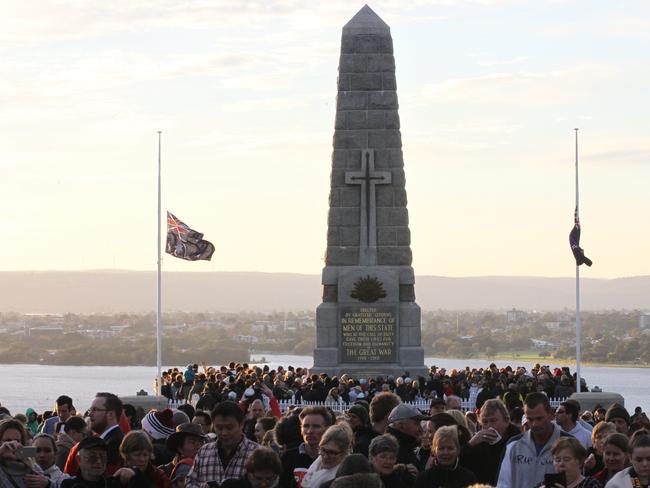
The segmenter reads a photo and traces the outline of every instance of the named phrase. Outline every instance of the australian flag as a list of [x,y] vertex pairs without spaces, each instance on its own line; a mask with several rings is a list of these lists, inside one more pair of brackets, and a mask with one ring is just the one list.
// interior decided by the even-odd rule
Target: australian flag
[[176,257],[190,261],[203,260],[210,260],[215,249],[213,244],[203,239],[203,234],[192,229],[168,211],[167,214],[167,233],[166,252]]
[[592,261],[584,255],[584,251],[579,245],[581,229],[578,215],[576,206],[576,210],[574,214],[574,226],[570,233],[569,238],[571,249],[575,258],[577,267],[585,263],[588,266],[592,266]]

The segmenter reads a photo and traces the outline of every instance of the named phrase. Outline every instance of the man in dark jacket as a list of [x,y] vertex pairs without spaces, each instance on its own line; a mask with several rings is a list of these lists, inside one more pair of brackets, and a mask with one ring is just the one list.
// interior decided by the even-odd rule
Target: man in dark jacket
[[495,485],[497,480],[500,462],[504,449],[510,438],[520,434],[519,428],[510,423],[507,408],[499,399],[490,399],[485,401],[480,411],[479,419],[481,427],[468,443],[461,447],[460,464],[474,473],[480,483]]
[[430,420],[430,417],[422,414],[416,407],[406,404],[400,404],[393,409],[388,418],[388,427],[386,432],[392,435],[397,439],[400,446],[397,459],[397,463],[406,465],[407,466],[412,465],[420,471],[425,468],[420,463],[415,453],[415,448],[418,447],[423,431],[421,421],[426,420]]

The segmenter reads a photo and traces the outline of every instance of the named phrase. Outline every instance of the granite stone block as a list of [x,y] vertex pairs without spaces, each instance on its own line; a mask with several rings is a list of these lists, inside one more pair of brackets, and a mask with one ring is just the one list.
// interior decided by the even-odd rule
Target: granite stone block
[[339,239],[340,245],[345,246],[360,246],[360,229],[358,225],[356,226],[344,226],[338,227],[339,231]]
[[403,188],[395,188],[394,191],[394,204],[395,206],[399,206],[406,207],[407,205],[407,194],[405,189]]
[[404,188],[405,184],[405,173],[403,168],[393,168],[392,170],[391,168],[393,186]]
[[326,253],[326,265],[351,266],[357,265],[359,262],[359,247],[340,247],[328,247]]
[[343,73],[338,76],[337,81],[337,90],[341,92],[351,91],[350,84],[350,77],[351,75],[347,73]]
[[360,73],[356,74],[349,74],[350,79],[349,82],[350,90],[369,91],[382,89],[382,73]]
[[396,82],[396,77],[394,72],[382,72],[382,90],[390,90],[394,91],[397,89]]
[[336,113],[335,120],[335,130],[339,130],[341,129],[343,130],[348,129],[347,120],[347,112],[339,111]]
[[401,148],[401,135],[399,130],[373,130],[368,132],[368,147],[379,149],[384,148]]
[[378,265],[397,266],[410,266],[412,263],[412,253],[410,248],[405,246],[384,246],[377,249],[377,261]]
[[347,152],[347,168],[353,170],[359,170],[361,167],[361,157],[362,151],[358,149],[348,149]]
[[343,54],[340,56],[339,67],[339,73],[362,73],[368,71],[369,60],[367,55],[359,54]]
[[374,35],[356,35],[355,37],[354,52],[359,53],[377,53],[381,52],[382,40],[380,36]]
[[394,229],[389,227],[383,228],[381,227],[377,229],[377,246],[394,246],[397,244],[396,233]]
[[332,155],[332,167],[336,169],[344,169],[347,167],[348,151],[341,149],[334,149]]
[[[379,91],[375,92],[368,92],[368,99],[366,102],[366,107],[371,110],[379,109],[386,110],[398,110],[398,102],[397,95],[395,91]],[[340,99],[340,93],[339,96]]]
[[422,347],[410,347],[400,347],[400,365],[405,366],[420,366],[424,364],[424,351]]
[[395,63],[394,58],[392,54],[367,54],[366,71],[371,72],[395,72]]
[[338,289],[337,285],[323,285],[322,301],[325,303],[332,302],[337,302],[338,293]]
[[[403,161],[402,150],[399,148],[385,148],[383,149],[379,149],[375,151],[375,167],[380,168],[403,168]],[[394,182],[392,186],[395,186]]]
[[339,238],[339,236],[338,227],[328,227],[327,238],[327,245],[330,246],[337,246],[341,245]]
[[337,98],[337,110],[364,110],[368,109],[368,92],[360,91],[339,91]]
[[373,110],[367,112],[367,129],[386,129],[386,112],[381,110]]
[[409,246],[411,242],[411,236],[410,231],[408,227],[395,227],[396,233],[396,245],[401,246]]
[[346,186],[345,181],[345,174],[346,170],[342,169],[335,169],[333,168],[330,175],[330,179],[331,187],[334,188],[342,187]]
[[408,226],[408,212],[406,208],[400,207],[377,207],[377,227],[383,227]]
[[368,122],[367,111],[350,111],[345,113],[349,114],[348,115],[348,128],[353,130],[368,129]]
[[334,207],[330,209],[329,216],[329,226],[358,226],[360,223],[360,208],[356,207]]
[[393,54],[394,50],[393,49],[393,41],[391,36],[389,35],[382,35],[380,38],[380,45],[379,49],[381,53],[389,54]]
[[340,192],[340,188],[333,188],[330,190],[329,199],[329,206],[332,207],[336,207],[341,206]]
[[356,36],[351,34],[343,34],[341,40],[341,53],[352,54],[356,52],[355,48],[356,40]]
[[319,348],[314,351],[314,364],[320,366],[324,367],[331,366],[338,366],[338,348],[334,347],[335,348]]
[[[406,284],[400,284],[399,297],[400,295],[400,302],[415,302],[415,292],[414,285]],[[420,326],[418,323],[418,327]]]
[[340,189],[341,195],[341,206],[346,207],[356,207],[360,206],[361,202],[361,193],[358,185],[345,187]]
[[387,129],[400,129],[400,121],[399,116],[397,111],[392,110],[386,112],[385,127]]
[[359,149],[368,147],[368,135],[366,131],[354,130],[345,130],[347,131],[337,130],[334,135],[334,147],[338,149]]
[[415,284],[415,276],[414,271],[412,267],[408,266],[409,267],[399,267],[399,282],[402,284]]
[[407,328],[420,328],[421,320],[421,309],[417,304],[413,303],[400,303],[399,307],[400,319],[400,327]]
[[376,207],[392,207],[394,204],[394,190],[392,186],[386,185],[376,186]]

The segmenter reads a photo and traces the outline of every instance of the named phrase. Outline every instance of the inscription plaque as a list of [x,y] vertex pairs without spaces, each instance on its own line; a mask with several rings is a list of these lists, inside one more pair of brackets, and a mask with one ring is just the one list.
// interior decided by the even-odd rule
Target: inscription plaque
[[349,306],[340,308],[340,334],[341,356],[340,361],[344,363],[353,362],[397,362],[397,308],[393,306]]

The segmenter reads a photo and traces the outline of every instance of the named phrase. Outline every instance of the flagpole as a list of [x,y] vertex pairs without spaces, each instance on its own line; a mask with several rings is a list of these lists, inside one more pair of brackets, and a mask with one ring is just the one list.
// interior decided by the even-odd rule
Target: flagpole
[[[576,392],[581,392],[581,323],[580,300],[580,275],[579,266],[576,262],[576,348]],[[578,150],[578,128],[575,128],[575,211],[575,220],[579,219],[579,195]]]
[[158,131],[158,180],[157,203],[157,302],[156,325],[156,360],[157,374],[155,383],[156,387],[156,394],[160,394],[161,390],[162,347],[161,332],[161,131]]

